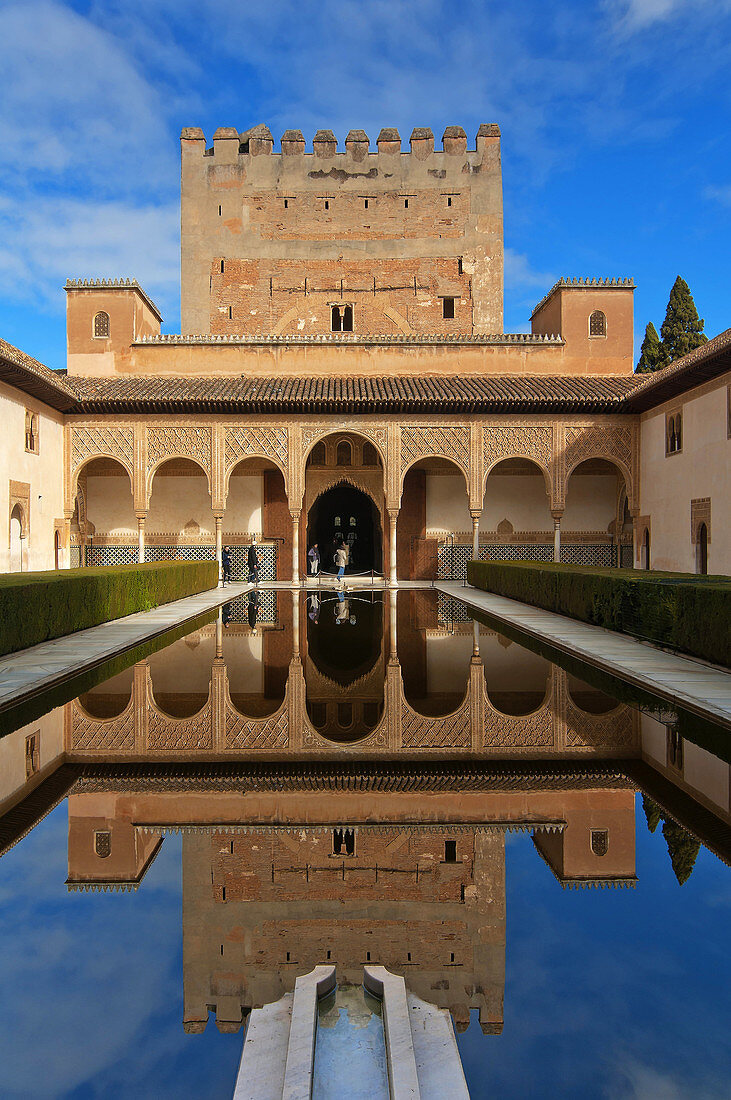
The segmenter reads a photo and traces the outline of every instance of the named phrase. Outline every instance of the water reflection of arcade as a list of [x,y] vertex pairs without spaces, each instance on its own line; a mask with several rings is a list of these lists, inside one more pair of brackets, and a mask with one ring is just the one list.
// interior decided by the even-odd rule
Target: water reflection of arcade
[[431,593],[389,593],[385,610],[380,593],[350,604],[347,624],[335,626],[339,598],[321,606],[317,619],[310,618],[309,599],[278,592],[274,616],[250,629],[246,620],[224,627],[220,619],[66,707],[66,742],[70,753],[126,755],[154,751],[175,757],[187,752],[236,753],[243,751],[278,755],[377,752],[401,757],[408,754],[549,757],[560,753],[574,756],[632,757],[638,746],[638,714],[629,707],[616,704],[515,644],[458,618],[458,612]]

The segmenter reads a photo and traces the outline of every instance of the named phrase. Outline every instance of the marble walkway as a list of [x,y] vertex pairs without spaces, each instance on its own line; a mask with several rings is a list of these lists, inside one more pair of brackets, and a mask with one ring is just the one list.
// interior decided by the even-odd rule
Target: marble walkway
[[224,588],[217,588],[163,605],[149,611],[140,612],[40,644],[0,658],[0,711],[16,705],[56,685],[69,677],[91,669],[118,654],[156,637],[248,591],[252,586],[247,583],[233,583]]
[[693,658],[671,653],[625,635],[588,624],[526,604],[455,582],[439,582],[435,585],[440,591],[488,614],[492,617],[560,650],[715,723],[731,730],[731,673]]

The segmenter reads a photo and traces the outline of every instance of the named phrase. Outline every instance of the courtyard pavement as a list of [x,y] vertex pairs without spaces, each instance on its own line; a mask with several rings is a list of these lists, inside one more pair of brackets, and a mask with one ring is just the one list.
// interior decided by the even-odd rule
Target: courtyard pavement
[[666,651],[628,636],[547,611],[539,608],[455,582],[439,581],[435,585],[442,592],[488,614],[492,617],[560,650],[726,728],[731,730],[731,673],[699,660]]
[[163,605],[149,611],[140,612],[43,643],[0,658],[0,711],[20,703],[56,685],[69,677],[94,668],[114,656],[162,634],[197,617],[250,590],[253,586],[247,583],[233,583],[224,588],[213,589]]

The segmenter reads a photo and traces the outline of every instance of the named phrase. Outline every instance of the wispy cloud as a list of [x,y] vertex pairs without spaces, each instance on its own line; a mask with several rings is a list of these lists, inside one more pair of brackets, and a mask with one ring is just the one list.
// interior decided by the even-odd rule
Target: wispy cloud
[[715,201],[722,205],[731,207],[731,184],[726,185],[716,186],[708,186],[704,189],[703,194],[705,198]]

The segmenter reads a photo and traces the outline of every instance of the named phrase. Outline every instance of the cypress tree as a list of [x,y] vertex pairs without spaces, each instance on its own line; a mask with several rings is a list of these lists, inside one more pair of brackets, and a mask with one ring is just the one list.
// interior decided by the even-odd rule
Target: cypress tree
[[648,828],[651,833],[654,833],[658,825],[663,819],[660,809],[654,801],[647,796],[643,794],[643,807],[647,821]]
[[687,283],[678,275],[671,291],[665,318],[660,331],[663,346],[668,362],[672,362],[708,341],[703,331],[704,320],[700,319]]
[[662,832],[667,844],[673,870],[680,885],[684,884],[690,876],[700,848],[700,842],[672,819],[668,819],[663,822]]
[[636,373],[648,373],[656,371],[667,365],[668,360],[666,352],[653,323],[649,322],[646,327],[645,334],[641,347],[641,354],[636,367]]

